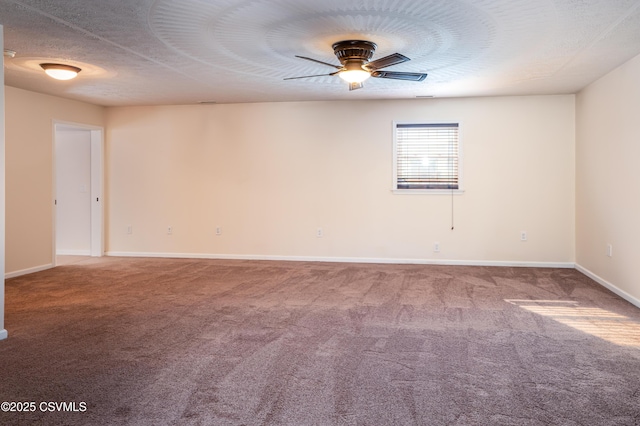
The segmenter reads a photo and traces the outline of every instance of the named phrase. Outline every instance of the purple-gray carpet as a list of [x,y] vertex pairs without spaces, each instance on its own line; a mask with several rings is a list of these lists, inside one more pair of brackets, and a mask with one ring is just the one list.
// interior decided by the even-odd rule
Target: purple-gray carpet
[[0,411],[1,425],[457,425],[640,425],[640,311],[575,270],[495,267],[473,267],[172,259],[130,259],[102,258],[6,280],[6,326],[10,337],[0,343],[0,401],[34,403],[35,412]]

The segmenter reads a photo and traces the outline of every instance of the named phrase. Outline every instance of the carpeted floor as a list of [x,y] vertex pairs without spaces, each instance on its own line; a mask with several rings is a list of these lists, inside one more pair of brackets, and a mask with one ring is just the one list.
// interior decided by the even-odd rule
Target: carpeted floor
[[[10,338],[0,343],[0,401],[35,402],[34,413],[0,412],[0,425],[512,425],[640,425],[640,311],[575,270],[518,268],[161,259],[90,259],[6,281],[6,326]],[[46,402],[64,402],[76,412],[61,412]]]

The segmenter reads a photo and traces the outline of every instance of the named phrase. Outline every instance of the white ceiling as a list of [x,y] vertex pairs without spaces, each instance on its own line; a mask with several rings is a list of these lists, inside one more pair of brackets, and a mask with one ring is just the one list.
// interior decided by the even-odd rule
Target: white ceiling
[[[4,27],[5,48],[18,52],[14,58],[5,57],[5,83],[10,86],[106,105],[188,104],[211,101],[221,103],[277,101],[414,98],[418,96],[444,97],[574,93],[640,52],[640,0],[179,0],[0,0],[0,22]],[[285,77],[329,73],[336,69],[294,57],[300,55],[339,65],[330,45],[344,39],[365,39],[379,45],[373,60],[398,51],[413,60],[384,70],[428,72],[425,82],[409,82],[370,78],[363,89],[350,92],[338,76],[284,81]],[[43,62],[62,62],[83,68],[77,79],[62,83],[46,77],[38,65]]]

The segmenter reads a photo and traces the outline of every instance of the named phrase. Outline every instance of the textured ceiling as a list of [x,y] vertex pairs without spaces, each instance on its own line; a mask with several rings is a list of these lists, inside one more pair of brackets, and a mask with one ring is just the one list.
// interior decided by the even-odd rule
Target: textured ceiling
[[[5,57],[5,83],[11,86],[106,105],[132,105],[359,99],[394,99],[427,96],[444,97],[574,93],[640,52],[640,0],[180,0],[0,0],[0,22],[4,27],[5,48],[18,52],[14,58]],[[373,60],[398,51],[412,60],[385,70],[429,73],[423,83],[373,78],[366,81],[363,89],[350,92],[338,76],[284,81],[286,77],[329,73],[336,69],[294,57],[300,55],[339,65],[330,45],[345,38],[375,41],[378,47]],[[77,79],[62,83],[46,77],[37,65],[42,62],[62,62],[83,68]]]

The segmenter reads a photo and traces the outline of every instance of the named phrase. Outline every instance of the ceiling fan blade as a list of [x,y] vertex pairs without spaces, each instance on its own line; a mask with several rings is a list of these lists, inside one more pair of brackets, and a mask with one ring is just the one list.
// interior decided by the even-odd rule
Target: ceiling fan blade
[[330,66],[337,69],[342,69],[342,66],[340,66],[332,64],[318,60],[312,58],[301,56],[296,55],[297,58],[299,58],[311,61],[325,65]]
[[385,57],[369,62],[365,65],[366,68],[372,71],[409,61],[410,59],[403,55],[398,53],[394,53]]
[[350,91],[355,90],[362,88],[363,88],[363,83],[361,82],[352,82],[354,83],[349,83],[349,89]]
[[385,78],[402,80],[409,81],[417,81],[415,82],[423,81],[427,77],[426,73],[399,72],[390,71],[376,71],[370,74],[372,77],[381,78]]
[[316,77],[327,76],[333,76],[339,73],[339,71],[336,72],[327,74],[312,75],[304,76],[292,77],[282,79],[284,80],[288,80],[299,79]]

